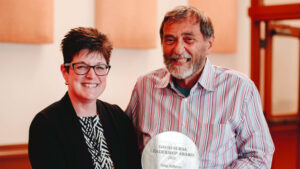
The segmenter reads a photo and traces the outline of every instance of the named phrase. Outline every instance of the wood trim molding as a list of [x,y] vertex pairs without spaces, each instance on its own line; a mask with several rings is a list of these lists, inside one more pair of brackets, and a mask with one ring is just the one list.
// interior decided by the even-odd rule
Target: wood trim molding
[[28,152],[28,145],[26,144],[16,144],[12,145],[4,145],[0,146],[0,164],[1,168],[6,169],[31,169],[31,166],[29,161]]

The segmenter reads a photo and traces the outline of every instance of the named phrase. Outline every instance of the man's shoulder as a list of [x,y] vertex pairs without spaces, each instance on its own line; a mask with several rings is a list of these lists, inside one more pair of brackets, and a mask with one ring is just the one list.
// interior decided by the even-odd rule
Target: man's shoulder
[[251,79],[245,74],[241,72],[237,71],[233,69],[217,66],[214,65],[215,71],[215,77],[221,77],[226,76],[228,78],[234,78],[239,79],[243,81],[251,81]]
[[238,82],[239,84],[243,84],[247,86],[255,86],[253,81],[245,74],[241,72],[228,68],[217,66],[214,65],[215,73],[215,80],[217,81],[221,81],[225,82],[225,81],[234,83]]
[[151,78],[155,77],[160,78],[164,77],[167,73],[168,75],[168,70],[165,68],[161,68],[154,70],[140,77],[143,78]]
[[137,84],[144,83],[153,83],[151,84],[156,85],[162,83],[164,81],[168,80],[170,76],[168,70],[165,68],[159,68],[161,69],[157,69],[148,73],[144,75],[139,77],[137,81]]

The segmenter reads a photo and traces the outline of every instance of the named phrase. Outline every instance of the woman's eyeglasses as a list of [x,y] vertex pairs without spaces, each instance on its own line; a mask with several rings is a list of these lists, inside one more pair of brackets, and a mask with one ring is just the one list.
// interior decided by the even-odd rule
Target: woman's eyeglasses
[[100,64],[92,66],[88,65],[84,63],[65,63],[64,66],[67,67],[71,66],[76,74],[79,75],[85,75],[89,72],[91,68],[95,70],[94,71],[96,75],[101,76],[107,75],[111,67],[110,65],[104,64]]

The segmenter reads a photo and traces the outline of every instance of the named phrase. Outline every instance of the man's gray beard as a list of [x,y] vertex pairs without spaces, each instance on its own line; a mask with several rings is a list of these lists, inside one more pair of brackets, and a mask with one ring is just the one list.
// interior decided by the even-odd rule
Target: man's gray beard
[[168,60],[168,63],[165,62],[165,64],[168,70],[171,74],[171,75],[177,79],[184,79],[190,77],[193,73],[193,66],[192,64],[190,68],[177,66],[172,66],[172,65]]
[[[180,66],[172,65],[171,60],[171,59],[166,60],[164,56],[164,62],[166,66],[166,67],[173,77],[174,77],[178,79],[185,79],[191,76],[200,69],[202,65],[203,59],[205,60],[207,58],[203,57],[196,57],[194,63],[191,59],[191,64],[189,68],[185,66]],[[175,57],[184,58],[191,58],[191,56],[189,54],[185,53],[182,55],[171,56],[171,58],[177,58]]]

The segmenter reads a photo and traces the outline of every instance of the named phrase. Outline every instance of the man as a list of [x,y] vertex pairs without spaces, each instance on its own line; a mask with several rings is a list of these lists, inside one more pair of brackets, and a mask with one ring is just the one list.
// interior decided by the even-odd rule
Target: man
[[274,152],[274,146],[262,110],[259,94],[253,82],[243,75],[232,70],[215,66],[211,64],[207,57],[213,45],[214,39],[214,32],[212,24],[208,17],[194,8],[181,6],[167,13],[162,23],[160,30],[160,34],[166,68],[159,69],[143,77],[139,78],[133,91],[131,99],[126,112],[133,121],[138,133],[140,150],[143,150],[144,147],[153,136],[165,131],[177,131],[186,135],[195,142],[198,148],[200,156],[200,168],[271,168],[272,157]]

